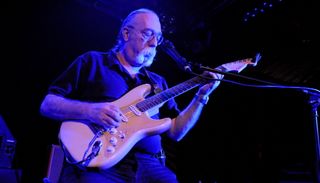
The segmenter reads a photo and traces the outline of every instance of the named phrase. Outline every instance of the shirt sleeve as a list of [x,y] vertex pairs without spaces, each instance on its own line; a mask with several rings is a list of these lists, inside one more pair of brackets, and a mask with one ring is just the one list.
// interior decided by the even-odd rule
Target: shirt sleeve
[[65,97],[73,95],[77,88],[79,87],[80,79],[81,72],[83,72],[84,59],[83,56],[80,56],[74,60],[65,71],[61,74],[53,81],[49,87],[48,92],[48,93],[57,95]]

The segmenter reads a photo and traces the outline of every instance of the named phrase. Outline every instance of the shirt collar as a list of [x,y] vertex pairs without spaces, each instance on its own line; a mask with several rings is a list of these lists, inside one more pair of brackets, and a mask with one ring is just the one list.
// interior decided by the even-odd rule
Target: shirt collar
[[[109,53],[109,58],[107,64],[110,68],[117,68],[122,72],[128,73],[129,74],[126,70],[121,64],[116,55],[116,52],[113,50],[112,49]],[[138,74],[137,72],[137,77],[146,77],[146,71],[147,73],[146,69],[142,68]]]

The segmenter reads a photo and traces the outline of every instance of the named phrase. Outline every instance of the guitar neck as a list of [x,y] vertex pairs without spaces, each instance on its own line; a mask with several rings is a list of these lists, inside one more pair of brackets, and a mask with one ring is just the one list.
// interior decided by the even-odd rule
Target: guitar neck
[[136,104],[136,106],[140,111],[144,112],[169,100],[186,92],[202,84],[204,84],[208,82],[208,80],[202,77],[198,76],[195,77],[190,79],[171,88],[165,90],[140,102]]
[[[173,87],[166,90],[162,92],[144,100],[136,104],[136,107],[142,112],[144,112],[169,100],[198,86],[202,84],[208,83],[208,79],[205,78],[200,76],[196,76],[196,77],[190,79]],[[231,71],[235,71],[240,72],[249,65],[256,65],[258,60],[260,59],[260,58],[254,62],[252,62],[252,58],[248,58],[248,59],[237,60],[237,61],[227,63],[220,66],[215,69],[220,70],[221,70],[225,72]]]

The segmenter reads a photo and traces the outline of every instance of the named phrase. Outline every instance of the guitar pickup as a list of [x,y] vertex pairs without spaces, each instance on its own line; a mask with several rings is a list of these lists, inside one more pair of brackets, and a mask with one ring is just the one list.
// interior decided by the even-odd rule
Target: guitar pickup
[[130,104],[129,108],[136,116],[140,116],[141,114],[141,113],[135,106],[131,105]]

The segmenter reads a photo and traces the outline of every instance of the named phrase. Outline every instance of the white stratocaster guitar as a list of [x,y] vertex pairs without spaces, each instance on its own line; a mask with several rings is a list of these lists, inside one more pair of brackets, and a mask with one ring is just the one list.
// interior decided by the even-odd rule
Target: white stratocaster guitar
[[[133,89],[120,98],[112,103],[119,107],[125,115],[119,127],[117,128],[105,129],[101,129],[95,132],[89,126],[84,123],[76,121],[64,121],[60,127],[59,138],[68,154],[79,164],[85,167],[98,167],[103,169],[110,168],[121,160],[131,149],[138,141],[147,136],[163,133],[169,129],[171,125],[171,118],[166,118],[155,120],[150,118],[159,108],[163,103],[177,96],[198,86],[210,82],[201,76],[197,76],[148,98],[144,98],[151,92],[151,86],[148,84],[141,85]],[[253,63],[251,58],[250,58],[224,64],[216,68],[218,70],[241,72],[247,65],[257,65],[257,60]]]

